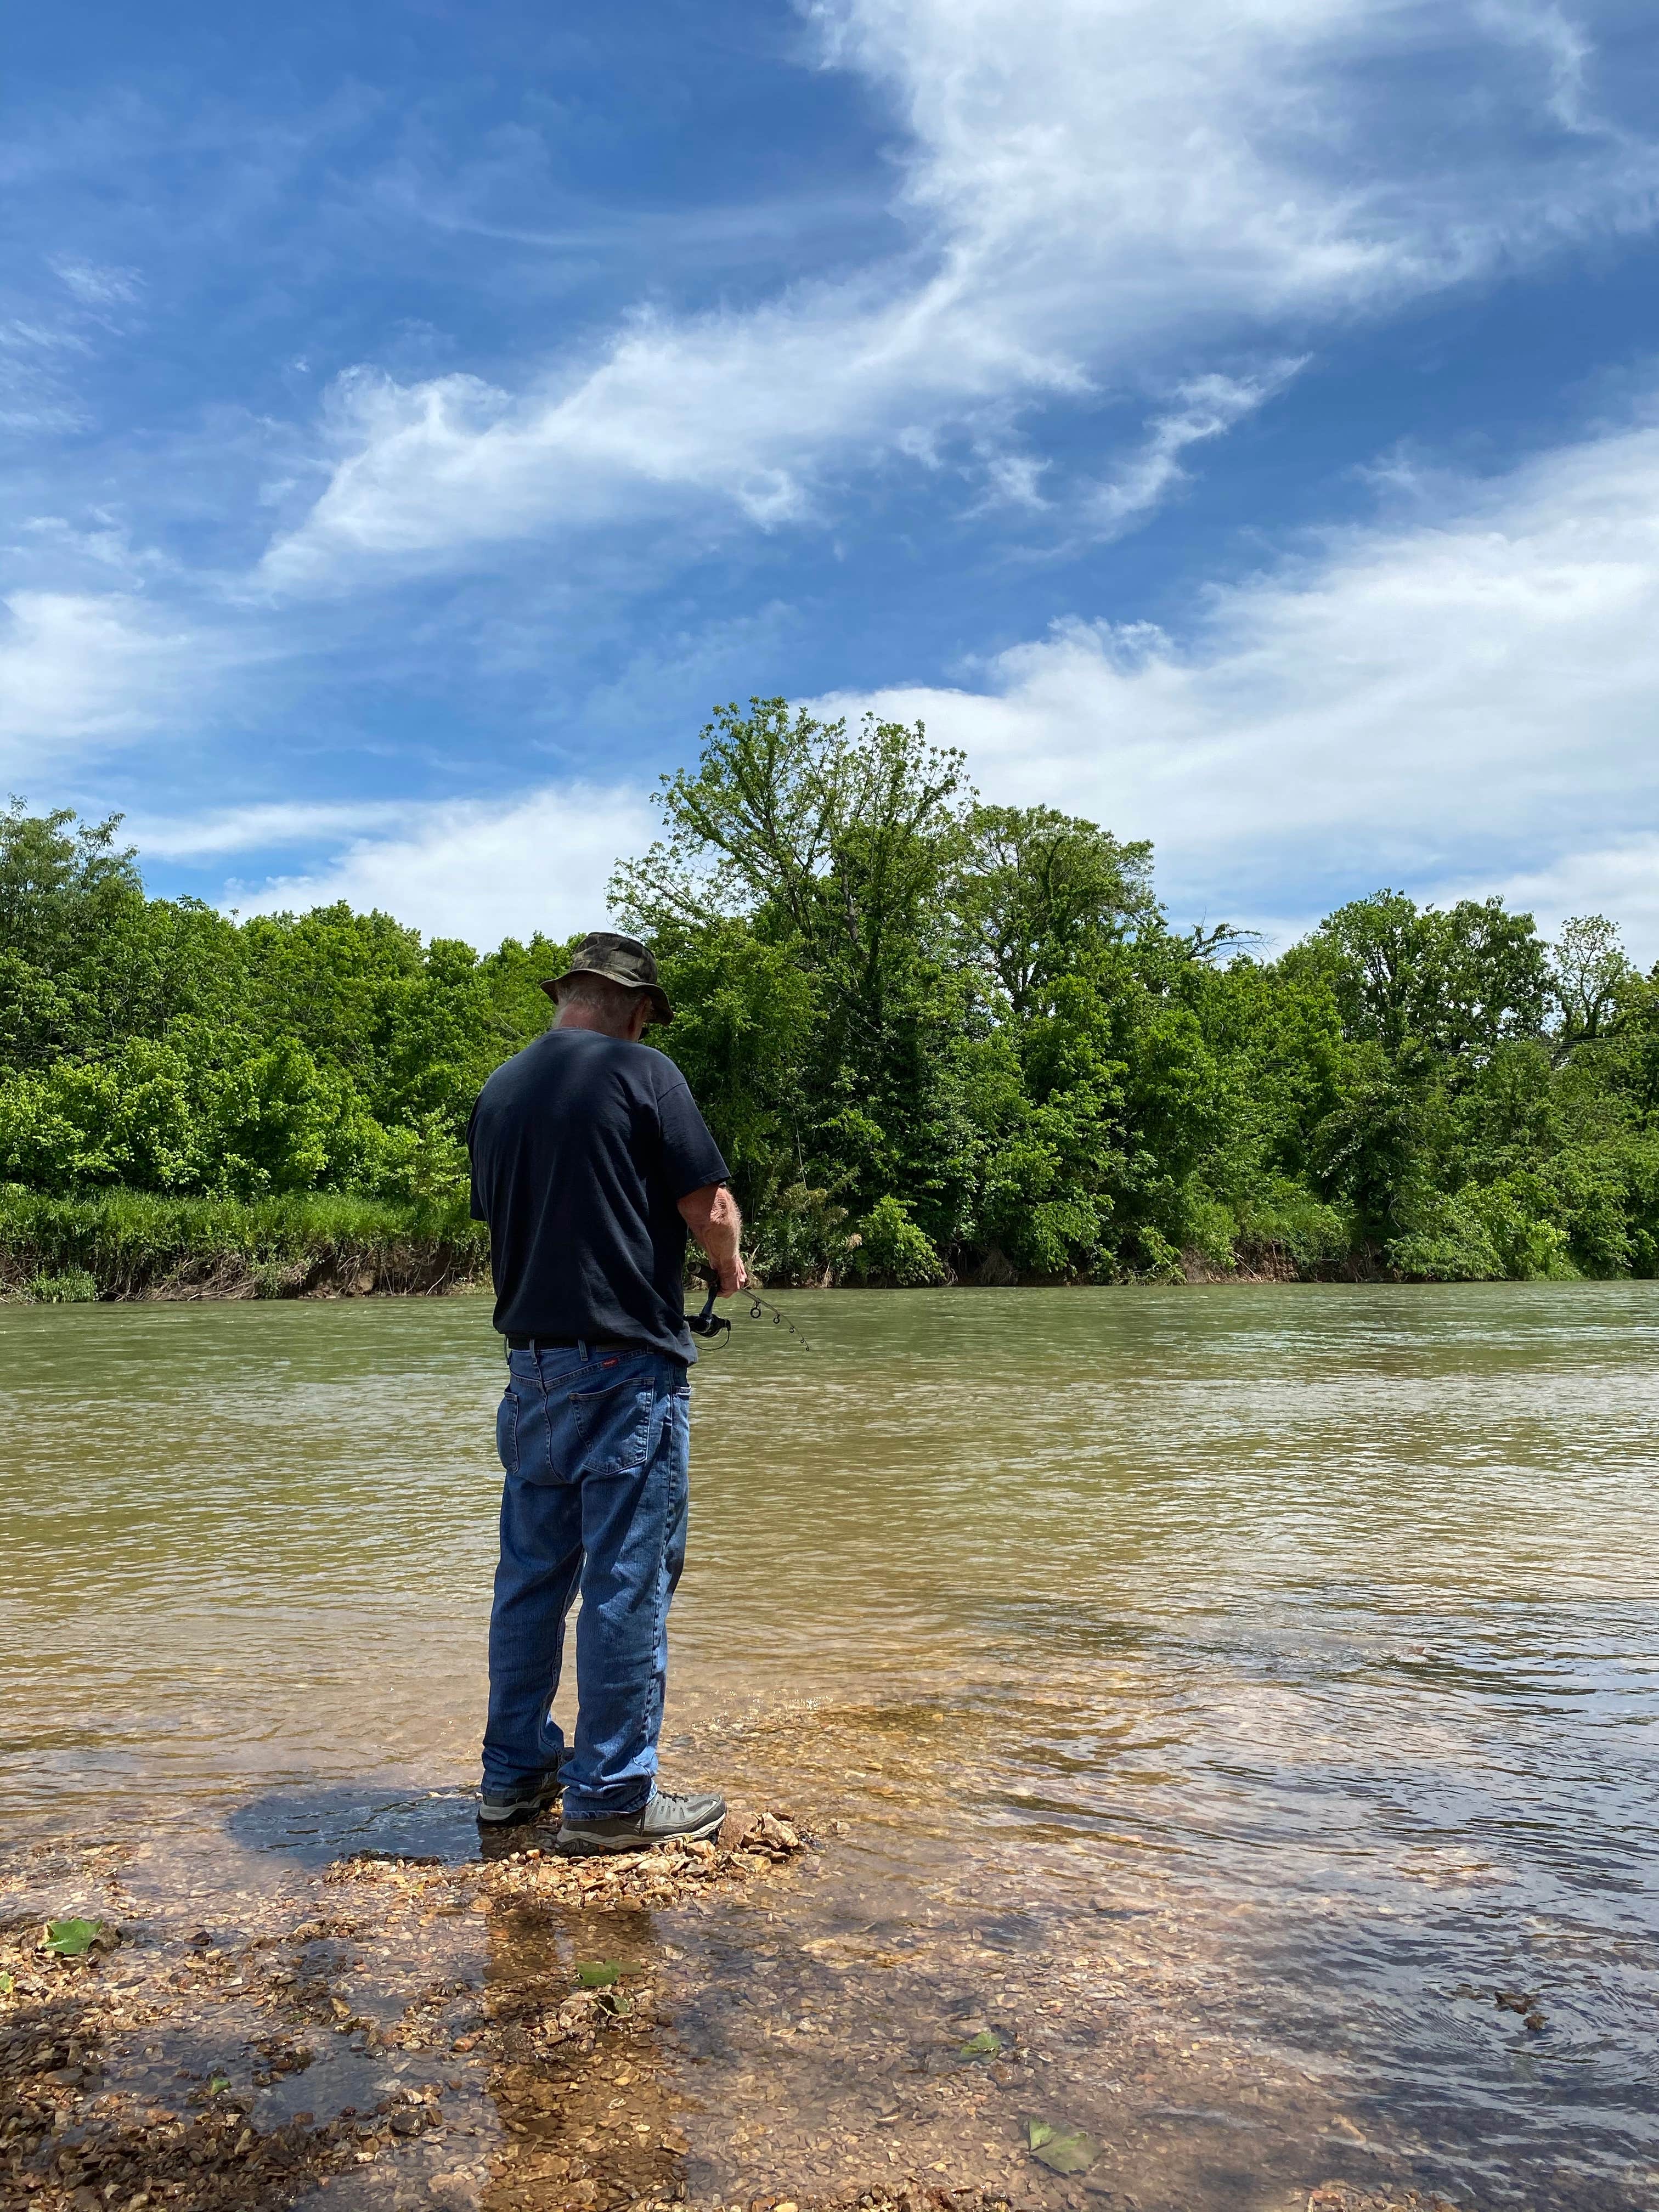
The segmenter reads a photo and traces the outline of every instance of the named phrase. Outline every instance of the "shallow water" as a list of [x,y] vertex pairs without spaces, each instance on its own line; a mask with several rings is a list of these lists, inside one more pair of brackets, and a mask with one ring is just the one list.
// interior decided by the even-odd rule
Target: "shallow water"
[[[927,2147],[951,2180],[1013,2176],[1033,2200],[1083,2202],[1079,2189],[1020,2163],[1019,2118],[1038,2109],[1106,2141],[1088,2189],[1154,2205],[1269,2205],[1321,2179],[1436,2186],[1486,2204],[1639,2205],[1659,2186],[1653,1847],[1659,1807],[1659,1539],[1653,1514],[1659,1291],[1643,1285],[799,1295],[785,1299],[813,1348],[746,1321],[696,1370],[691,1560],[676,1613],[668,1774],[846,1824],[788,1906],[738,1904],[672,1936],[676,2030],[663,2058],[684,2110],[694,2194],[863,2185]],[[15,1826],[149,1834],[227,1884],[353,1848],[466,1850],[495,1498],[492,1412],[501,1374],[483,1301],[0,1311],[6,1547],[0,1562],[0,1783]],[[970,2142],[953,2057],[965,2029],[985,2025],[1019,2057],[975,2087]],[[1541,2029],[1494,2002],[1499,1990],[1534,1996]]]

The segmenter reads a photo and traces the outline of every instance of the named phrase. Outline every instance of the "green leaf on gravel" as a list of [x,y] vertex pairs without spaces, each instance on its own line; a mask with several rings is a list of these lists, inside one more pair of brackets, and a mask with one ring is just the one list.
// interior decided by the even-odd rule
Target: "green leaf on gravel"
[[216,2094],[219,2093],[230,2087],[230,2076],[222,2074],[216,2073],[210,2076],[208,2086],[210,2092]]
[[582,1987],[594,1989],[611,1987],[620,1979],[623,1970],[620,1965],[614,1962],[579,1963],[576,1967],[577,1979]]
[[1003,2048],[1000,2039],[991,2031],[982,2030],[961,2045],[960,2051],[962,2056],[969,2058],[977,2058],[998,2055]]
[[15,1988],[14,1977],[8,1972],[0,1971],[0,1995],[8,1995],[12,1993]]
[[619,1990],[607,1989],[600,1992],[596,2000],[599,2008],[612,2015],[619,2017],[629,2015],[633,2010],[632,2000]]
[[1027,2122],[1027,2142],[1033,2156],[1051,2170],[1066,2176],[1083,2172],[1097,2160],[1101,2147],[1097,2140],[1082,2130],[1059,2129],[1053,2124],[1033,2118]]
[[48,1948],[60,1957],[78,1957],[87,1953],[104,1931],[104,1924],[99,1920],[75,1917],[70,1917],[50,1922],[47,1928]]

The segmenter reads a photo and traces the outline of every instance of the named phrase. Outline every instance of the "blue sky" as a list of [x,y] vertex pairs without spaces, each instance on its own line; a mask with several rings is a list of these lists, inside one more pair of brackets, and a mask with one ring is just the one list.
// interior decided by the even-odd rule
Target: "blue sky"
[[485,0],[260,10],[222,4],[31,12],[11,27],[0,140],[5,228],[0,313],[0,788],[129,819],[152,884],[252,910],[343,896],[477,943],[596,918],[611,859],[647,837],[654,778],[688,757],[711,705],[757,691],[923,717],[997,799],[1057,804],[1155,842],[1172,915],[1255,923],[1281,944],[1338,900],[1389,883],[1434,898],[1499,890],[1545,919],[1605,910],[1644,960],[1659,951],[1659,46],[1651,6],[1498,0],[902,0],[561,10]]

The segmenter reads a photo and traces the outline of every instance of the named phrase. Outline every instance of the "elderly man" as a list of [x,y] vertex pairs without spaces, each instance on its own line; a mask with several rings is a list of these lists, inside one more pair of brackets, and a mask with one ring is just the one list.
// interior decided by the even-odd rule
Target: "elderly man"
[[[497,1328],[507,1338],[509,1376],[496,1426],[505,1480],[489,1639],[489,1698],[479,1819],[490,1823],[532,1817],[563,1790],[558,1848],[574,1853],[615,1852],[713,1832],[726,1809],[719,1796],[673,1796],[655,1788],[666,1669],[666,1617],[684,1559],[688,1496],[690,1337],[682,1296],[686,1232],[696,1237],[728,1295],[744,1286],[739,1212],[726,1185],[728,1170],[675,1062],[640,1042],[648,1024],[673,1018],[651,954],[633,938],[600,932],[586,937],[568,971],[544,987],[558,1004],[556,1024],[489,1077],[469,1122],[473,1215],[489,1224]],[[566,1617],[579,1589],[576,1729],[569,1748],[550,1711],[561,1671]]]

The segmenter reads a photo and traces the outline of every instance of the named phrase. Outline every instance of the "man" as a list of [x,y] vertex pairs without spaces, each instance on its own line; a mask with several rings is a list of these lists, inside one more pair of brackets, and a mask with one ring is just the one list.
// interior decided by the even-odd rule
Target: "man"
[[[489,1823],[531,1817],[563,1790],[558,1849],[578,1853],[624,1850],[713,1832],[726,1809],[719,1796],[674,1796],[654,1787],[666,1669],[666,1615],[684,1564],[688,1495],[690,1365],[696,1357],[684,1311],[684,1265],[688,1227],[731,1295],[746,1282],[727,1169],[674,1061],[640,1042],[647,1024],[673,1019],[651,954],[633,938],[597,932],[547,990],[559,1006],[555,1026],[494,1073],[469,1123],[473,1216],[489,1224],[497,1329],[507,1338],[509,1376],[496,1427],[505,1480],[489,1639],[489,1697],[479,1818]],[[550,1710],[560,1677],[566,1617],[579,1589],[576,1734],[568,1751]]]

